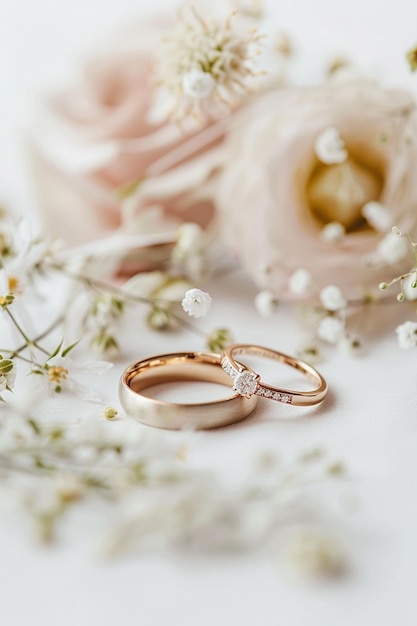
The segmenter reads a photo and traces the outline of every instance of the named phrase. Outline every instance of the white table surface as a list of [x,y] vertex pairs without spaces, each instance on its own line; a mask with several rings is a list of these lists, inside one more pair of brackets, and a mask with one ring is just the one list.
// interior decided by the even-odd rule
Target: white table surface
[[[166,624],[206,626],[299,625],[312,622],[326,626],[414,626],[417,622],[417,509],[416,488],[417,470],[416,353],[399,351],[392,331],[404,315],[398,306],[386,311],[382,321],[375,312],[364,356],[354,359],[332,352],[320,368],[331,386],[331,397],[318,410],[310,411],[264,403],[248,421],[231,429],[198,435],[193,453],[234,473],[250,455],[267,447],[289,456],[319,443],[345,462],[349,470],[348,490],[360,500],[359,510],[344,519],[345,541],[351,565],[348,576],[329,583],[293,583],[271,559],[251,556],[199,558],[145,555],[104,565],[92,560],[81,529],[74,529],[74,541],[49,549],[34,546],[9,517],[0,518],[0,620],[6,626],[114,626],[161,626]],[[113,3],[96,0],[0,0],[0,193],[23,208],[32,203],[31,189],[24,168],[20,140],[34,92],[62,80],[73,65],[79,52],[100,32],[135,14],[144,2],[121,0]],[[417,86],[402,60],[405,49],[417,41],[417,3],[410,1],[352,0],[343,4],[327,0],[283,0],[275,5],[276,16],[283,29],[293,34],[301,49],[313,51],[299,71],[312,78],[329,50],[345,51],[392,82]],[[300,326],[283,306],[273,318],[262,321],[253,309],[254,286],[240,273],[219,279],[209,286],[215,304],[201,327],[231,326],[237,341],[263,344],[293,353],[301,344]],[[132,342],[123,362],[118,363],[107,379],[108,400],[115,397],[118,375],[126,361],[161,352],[202,348],[198,340],[187,334],[160,335],[143,331]]]

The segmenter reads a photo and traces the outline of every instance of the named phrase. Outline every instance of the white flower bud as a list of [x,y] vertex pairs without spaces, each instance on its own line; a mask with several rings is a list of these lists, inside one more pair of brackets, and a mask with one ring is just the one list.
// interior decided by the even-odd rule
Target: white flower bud
[[312,280],[311,275],[306,269],[300,268],[293,273],[289,279],[288,285],[291,292],[295,294],[300,295],[305,294],[311,286]]
[[316,140],[315,145],[315,152],[318,159],[325,164],[339,164],[345,162],[348,156],[348,152],[345,148],[345,143],[341,138],[338,129],[333,127],[330,127],[323,131]]
[[337,222],[330,222],[323,227],[321,231],[321,236],[323,240],[331,242],[337,242],[342,240],[345,235],[345,227],[341,223]]
[[320,295],[320,299],[324,308],[329,311],[338,311],[345,308],[347,305],[347,301],[342,291],[338,286],[334,285],[328,285],[321,290]]
[[396,330],[398,341],[400,348],[405,349],[409,349],[417,347],[417,323],[410,321],[406,321],[406,322],[398,326]]
[[326,316],[320,321],[317,332],[317,336],[322,340],[328,342],[326,343],[334,344],[338,343],[344,337],[345,331],[345,324],[340,318],[331,316]]
[[259,314],[264,317],[268,317],[272,315],[277,309],[279,304],[277,299],[273,293],[269,291],[265,290],[258,293],[255,298],[255,306]]
[[215,81],[211,74],[195,68],[183,76],[182,84],[185,93],[193,98],[200,99],[206,98],[211,92],[215,86]]

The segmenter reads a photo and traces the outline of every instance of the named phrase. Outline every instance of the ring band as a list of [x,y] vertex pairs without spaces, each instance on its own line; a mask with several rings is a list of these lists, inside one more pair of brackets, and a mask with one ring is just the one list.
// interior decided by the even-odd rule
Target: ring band
[[219,354],[196,352],[187,352],[161,355],[139,361],[128,367],[121,376],[119,387],[119,395],[121,404],[126,413],[142,423],[159,428],[175,430],[190,426],[198,430],[215,428],[232,424],[247,417],[256,406],[257,400],[255,396],[247,398],[236,393],[221,400],[199,403],[182,404],[167,402],[144,395],[140,393],[147,388],[162,383],[176,381],[200,381],[218,383],[226,386],[230,389],[232,385],[229,377],[222,369]]
[[[241,344],[234,344],[223,350],[221,358],[223,370],[234,380],[233,390],[245,397],[252,397],[256,395],[287,404],[299,406],[310,406],[320,403],[325,397],[327,393],[327,384],[325,380],[317,370],[307,363],[301,360],[261,346]],[[308,378],[316,383],[317,387],[311,391],[298,391],[277,388],[262,382],[260,376],[249,367],[235,361],[234,355],[247,354],[275,360],[292,367],[305,374]]]

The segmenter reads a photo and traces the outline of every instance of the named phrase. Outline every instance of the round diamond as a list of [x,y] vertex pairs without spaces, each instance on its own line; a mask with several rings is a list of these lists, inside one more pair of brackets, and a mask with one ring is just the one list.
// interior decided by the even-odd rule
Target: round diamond
[[235,379],[233,389],[234,391],[243,396],[252,395],[254,394],[257,388],[257,380],[255,375],[250,372],[246,370],[238,374]]

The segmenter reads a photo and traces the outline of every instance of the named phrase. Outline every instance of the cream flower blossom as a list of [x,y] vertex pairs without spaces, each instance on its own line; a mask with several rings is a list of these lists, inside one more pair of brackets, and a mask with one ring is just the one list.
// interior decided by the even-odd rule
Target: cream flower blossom
[[188,313],[188,315],[198,318],[205,316],[207,314],[211,304],[212,300],[211,296],[208,293],[196,288],[192,288],[186,292],[182,301],[182,307],[184,311]]
[[[197,123],[190,119],[179,124],[168,117],[166,111],[158,112],[155,69],[162,39],[174,22],[173,15],[168,13],[136,22],[108,41],[88,59],[76,83],[40,101],[35,122],[32,126],[31,154],[36,183],[48,231],[63,238],[70,245],[87,244],[113,234],[132,235],[173,233],[182,221],[194,221],[205,227],[210,223],[215,211],[209,189],[219,162],[217,152],[226,128],[226,118],[214,124]],[[144,261],[140,250],[127,253],[131,273]],[[148,212],[156,216],[149,230],[143,223],[142,216]],[[202,103],[197,99],[185,96],[190,100]],[[166,260],[166,255],[154,265]]]
[[417,322],[407,321],[397,327],[396,330],[398,342],[401,349],[409,349],[417,347]]
[[[347,299],[361,299],[369,289],[409,268],[401,257],[401,267],[389,267],[394,255],[384,250],[370,265],[369,256],[378,252],[378,247],[388,233],[378,231],[363,218],[362,210],[367,203],[375,201],[388,209],[395,224],[414,238],[417,233],[417,214],[414,207],[417,194],[417,117],[411,113],[416,108],[412,96],[404,91],[388,90],[369,80],[356,78],[344,83],[328,82],[319,86],[304,88],[282,88],[264,94],[242,112],[239,126],[230,130],[224,164],[216,191],[222,235],[236,257],[240,260],[259,288],[271,290],[283,301],[300,299],[289,288],[289,277],[300,267],[308,268],[313,282],[312,297],[328,284],[340,285]],[[325,164],[318,160],[315,149],[317,138],[329,127],[337,128],[346,145],[348,156],[344,162]],[[340,223],[334,236],[334,226],[328,233],[326,225]],[[256,169],[252,166],[256,153]]]

